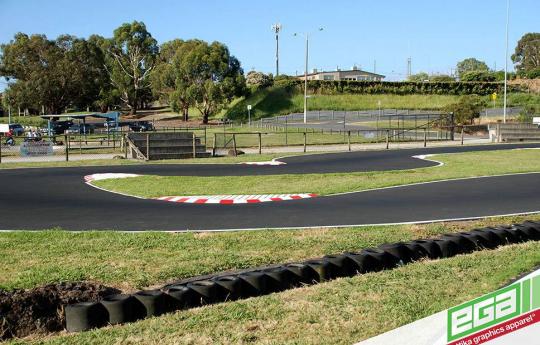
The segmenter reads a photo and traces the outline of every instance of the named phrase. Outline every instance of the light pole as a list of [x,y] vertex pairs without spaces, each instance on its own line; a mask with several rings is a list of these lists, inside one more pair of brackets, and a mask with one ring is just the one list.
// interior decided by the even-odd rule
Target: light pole
[[507,109],[507,81],[508,59],[508,42],[509,18],[510,4],[510,0],[507,0],[507,8],[506,27],[506,31],[505,52],[505,62],[504,83],[504,87],[503,108],[503,123],[506,123]]
[[282,25],[279,23],[275,23],[277,24],[272,25],[271,29],[275,32],[276,44],[276,75],[274,76],[278,76],[279,74],[279,34],[282,29]]
[[[307,96],[308,74],[308,70],[309,48],[309,37],[310,33],[304,33],[305,39],[306,40],[305,47],[305,63],[304,84],[304,116],[303,121],[305,125],[307,122],[307,102],[308,94]],[[322,27],[317,30],[319,31],[323,31]],[[296,33],[295,32],[294,36],[298,36],[300,34]]]

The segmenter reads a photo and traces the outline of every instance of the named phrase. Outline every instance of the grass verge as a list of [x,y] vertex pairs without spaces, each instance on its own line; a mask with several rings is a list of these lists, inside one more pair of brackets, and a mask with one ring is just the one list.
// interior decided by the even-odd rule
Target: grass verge
[[117,326],[78,334],[28,341],[28,343],[67,344],[116,344],[121,343],[170,344],[262,343],[267,344],[350,344],[376,335],[432,314],[496,289],[520,273],[528,271],[540,263],[540,241],[502,247],[495,250],[487,250],[442,260],[418,262],[389,271],[367,274],[251,299],[197,308],[121,326]]
[[400,185],[411,183],[440,180],[444,179],[514,173],[540,171],[540,150],[502,150],[499,151],[436,155],[434,159],[443,162],[444,166],[414,169],[402,171],[316,174],[296,174],[261,176],[219,177],[179,176],[144,176],[122,179],[114,179],[95,181],[95,185],[108,190],[145,197],[175,196],[188,195],[251,194],[310,193],[315,193],[320,195]]
[[375,246],[385,243],[432,237],[446,232],[461,231],[475,227],[515,223],[526,219],[539,220],[540,216],[530,215],[525,217],[507,217],[465,222],[415,225],[361,227],[330,229],[326,228],[298,230],[268,230],[239,232],[179,233],[162,233],[158,232],[138,233],[109,232],[105,231],[75,233],[58,230],[35,232],[21,232],[0,233],[0,252],[3,268],[0,272],[0,288],[10,290],[17,288],[31,288],[48,283],[85,280],[98,282],[128,291],[172,280],[221,271],[246,268],[276,263],[282,263]]

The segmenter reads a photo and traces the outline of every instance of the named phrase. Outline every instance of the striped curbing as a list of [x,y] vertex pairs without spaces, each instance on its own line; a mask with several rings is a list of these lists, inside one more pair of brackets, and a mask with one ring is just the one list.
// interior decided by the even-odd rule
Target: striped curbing
[[318,195],[311,193],[302,193],[300,194],[280,194],[258,195],[220,195],[198,196],[169,196],[154,198],[156,200],[179,203],[206,204],[220,204],[224,205],[231,204],[245,204],[280,201],[306,199],[315,197]]

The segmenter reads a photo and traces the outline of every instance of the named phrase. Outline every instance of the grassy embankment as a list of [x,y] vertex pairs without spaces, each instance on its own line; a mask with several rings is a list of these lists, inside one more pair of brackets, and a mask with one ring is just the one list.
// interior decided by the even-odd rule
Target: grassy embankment
[[[375,335],[431,314],[496,289],[518,274],[528,271],[540,263],[540,242],[533,242],[482,251],[441,260],[423,261],[388,271],[366,274],[261,297],[192,309],[121,326],[116,326],[80,334],[40,337],[24,340],[15,340],[14,343],[84,344],[89,343],[109,344],[128,343],[163,344],[263,343],[280,344],[290,343],[301,344],[323,343],[348,344]],[[374,246],[388,242],[435,236],[444,232],[468,230],[474,227],[521,222],[526,217],[507,217],[470,222],[361,228],[293,230],[223,233],[184,234],[151,233],[135,234],[112,232],[71,233],[60,231],[4,233],[0,235],[0,255],[5,258],[0,276],[1,286],[7,288],[33,287],[44,283],[71,280],[92,280],[129,290],[164,282],[168,279],[272,263],[299,260],[322,255]],[[540,219],[540,216],[527,216],[533,219]]]
[[315,193],[321,195],[400,185],[411,183],[440,180],[444,179],[540,171],[540,150],[503,150],[487,152],[475,152],[456,154],[436,155],[433,159],[443,162],[444,166],[422,168],[398,171],[315,174],[296,174],[257,176],[223,177],[175,176],[144,176],[122,179],[103,180],[94,182],[97,186],[109,190],[146,197],[197,195],[244,194]]

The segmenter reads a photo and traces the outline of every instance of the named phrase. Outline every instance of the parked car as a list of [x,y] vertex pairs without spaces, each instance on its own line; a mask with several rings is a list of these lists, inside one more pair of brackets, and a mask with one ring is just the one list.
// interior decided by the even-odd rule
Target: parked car
[[0,133],[7,133],[11,130],[14,136],[23,136],[25,131],[21,124],[0,124]]
[[154,126],[150,122],[146,121],[136,121],[138,122],[133,122],[129,124],[129,127],[131,131],[140,132],[152,131],[154,130]]
[[65,132],[65,133],[70,134],[90,134],[94,133],[94,126],[90,124],[77,124],[70,126]]

